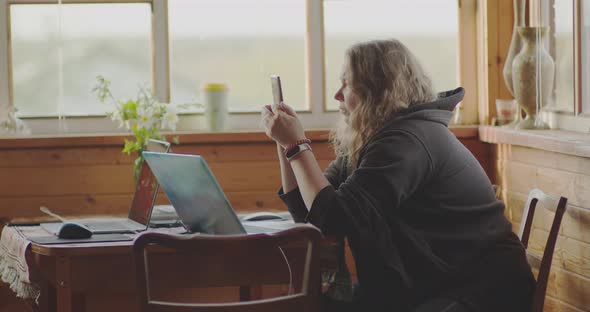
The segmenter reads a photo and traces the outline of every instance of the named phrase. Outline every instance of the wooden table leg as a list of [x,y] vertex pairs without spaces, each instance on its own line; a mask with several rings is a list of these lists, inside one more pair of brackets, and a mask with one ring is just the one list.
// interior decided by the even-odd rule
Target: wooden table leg
[[84,301],[82,296],[74,294],[71,288],[71,265],[70,258],[66,257],[58,257],[56,265],[56,277],[57,281],[56,290],[56,301],[57,311],[62,312],[80,312],[84,311]]
[[39,298],[39,311],[44,312],[52,312],[56,311],[56,291],[55,289],[48,280],[44,280],[39,283],[41,294]]
[[243,285],[239,287],[239,301],[247,301],[251,300],[250,287],[249,285]]
[[243,285],[239,287],[239,299],[240,301],[244,301],[257,300],[262,299],[262,286],[260,285]]

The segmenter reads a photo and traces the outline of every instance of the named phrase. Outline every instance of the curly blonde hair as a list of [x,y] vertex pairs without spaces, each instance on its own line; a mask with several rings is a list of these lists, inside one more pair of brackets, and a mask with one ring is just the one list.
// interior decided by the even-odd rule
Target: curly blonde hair
[[410,106],[433,101],[437,96],[433,89],[431,81],[414,55],[398,40],[392,38],[387,40],[377,40],[358,43],[350,47],[346,52],[346,60],[347,82],[358,99],[358,104],[350,113],[349,122],[345,124],[344,120],[331,132],[330,137],[337,156],[345,156],[347,160],[347,167],[352,170],[356,168],[361,147],[397,112]]

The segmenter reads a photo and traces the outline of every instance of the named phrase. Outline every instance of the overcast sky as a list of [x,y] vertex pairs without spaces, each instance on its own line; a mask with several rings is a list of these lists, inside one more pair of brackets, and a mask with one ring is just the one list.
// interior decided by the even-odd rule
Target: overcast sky
[[[169,0],[169,11],[170,31],[173,36],[246,35],[293,35],[302,36],[305,32],[305,0]],[[407,33],[457,33],[457,0],[326,0],[324,6],[326,32],[331,34],[378,33],[380,29],[384,32]],[[147,36],[150,31],[150,7],[146,4],[71,4],[62,6],[62,29],[64,37],[75,38],[97,35],[117,35]],[[16,38],[36,39],[57,33],[59,9],[57,5],[12,5],[12,31]]]
[[[169,30],[173,37],[270,35],[301,36],[305,33],[305,0],[169,0]],[[380,32],[398,34],[451,34],[457,32],[457,0],[324,0],[325,32],[331,35],[376,34]],[[61,24],[63,36],[67,38],[81,38],[89,36],[149,36],[151,12],[149,4],[71,4],[61,6]],[[16,38],[37,39],[57,34],[59,26],[59,10],[57,5],[12,5],[11,10],[12,31]],[[556,28],[558,32],[569,32],[573,22],[572,5],[571,0],[556,0]],[[585,21],[587,25],[590,18],[589,5],[585,5]]]

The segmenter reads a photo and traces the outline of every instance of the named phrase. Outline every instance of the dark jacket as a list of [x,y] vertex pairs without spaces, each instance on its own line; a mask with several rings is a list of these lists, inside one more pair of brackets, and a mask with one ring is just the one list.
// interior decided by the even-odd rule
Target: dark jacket
[[[452,297],[470,306],[476,311],[513,311],[520,311],[530,299],[533,279],[522,246],[511,230],[511,223],[503,216],[504,204],[496,199],[491,183],[478,161],[448,128],[453,108],[464,97],[463,87],[441,94],[436,101],[413,106],[398,113],[362,147],[356,171],[347,172],[343,159],[337,158],[324,173],[331,184],[318,193],[308,213],[298,189],[281,196],[295,220],[311,222],[327,234],[343,234],[348,238],[355,261],[363,306],[386,311],[407,311],[417,304],[439,296]],[[523,302],[510,303],[515,299]]]

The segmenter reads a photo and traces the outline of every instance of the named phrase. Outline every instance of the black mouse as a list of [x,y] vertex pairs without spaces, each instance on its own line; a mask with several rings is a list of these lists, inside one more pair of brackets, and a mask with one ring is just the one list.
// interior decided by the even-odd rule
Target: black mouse
[[85,226],[79,223],[71,222],[63,223],[58,232],[58,237],[64,239],[79,239],[90,238],[93,234],[91,230]]
[[278,214],[271,212],[255,212],[257,213],[253,213],[243,216],[242,220],[245,221],[256,221],[275,220],[285,220],[285,218],[284,218]]

